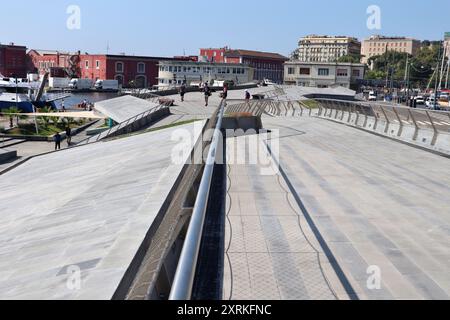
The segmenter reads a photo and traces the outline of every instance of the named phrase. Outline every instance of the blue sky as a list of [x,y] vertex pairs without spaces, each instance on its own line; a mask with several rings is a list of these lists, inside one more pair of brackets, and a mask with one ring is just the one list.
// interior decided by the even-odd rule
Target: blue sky
[[[14,42],[31,48],[68,50],[74,51],[79,49],[90,53],[105,53],[108,41],[111,53],[122,53],[141,55],[169,56],[185,54],[198,54],[199,47],[214,47],[227,45],[233,48],[253,49],[278,52],[286,55],[295,49],[298,40],[302,35],[313,34],[350,35],[362,38],[375,34],[410,36],[420,39],[441,39],[445,31],[450,31],[450,0],[435,0],[427,2],[420,0],[309,0],[229,0],[225,1],[183,0],[130,0],[126,1],[108,0],[24,0],[20,1],[1,1],[1,14],[0,43]],[[381,9],[381,30],[369,30],[366,25],[367,17],[366,11],[369,5],[378,5]],[[81,30],[67,30],[66,23],[69,16],[66,12],[68,5],[78,5],[81,10]]]

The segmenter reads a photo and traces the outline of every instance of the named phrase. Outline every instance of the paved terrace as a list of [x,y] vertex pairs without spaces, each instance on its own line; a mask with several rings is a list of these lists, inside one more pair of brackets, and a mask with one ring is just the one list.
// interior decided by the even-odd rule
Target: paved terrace
[[[280,130],[280,161],[282,172],[272,176],[262,175],[258,166],[229,165],[227,208],[228,216],[226,257],[224,281],[224,299],[450,299],[450,277],[447,269],[450,264],[450,180],[448,159],[340,124],[317,118],[280,118],[263,117],[264,128]],[[378,266],[381,271],[381,288],[377,290],[367,289],[368,266]]]
[[[171,152],[175,142],[171,140],[172,128],[158,132],[144,134],[105,143],[93,144],[35,158],[2,176],[0,182],[0,299],[111,299],[113,295],[182,169],[182,165],[171,164]],[[80,290],[72,290],[67,285],[70,280],[70,268],[74,264],[81,269],[82,281]],[[194,140],[194,125],[182,126],[192,133]]]
[[[292,118],[263,116],[263,124],[268,129],[280,129],[280,161],[282,172],[262,176],[260,166],[228,164],[227,218],[223,293],[223,299],[450,299],[450,278],[447,270],[450,263],[450,176],[448,172],[448,159],[340,124],[314,117]],[[0,178],[0,298],[110,299],[150,225],[181,169],[170,164],[170,129],[157,133],[145,134],[110,142],[90,145],[34,159]],[[220,102],[219,93],[214,93],[207,108],[203,106],[203,94],[198,92],[187,94],[183,103],[174,95],[176,106],[171,108],[173,115],[159,122],[156,126],[192,119],[205,119],[211,115]],[[74,292],[67,289],[67,269],[73,263],[81,267],[83,276],[82,291]],[[368,290],[366,283],[368,266],[380,267],[382,283],[380,290]],[[301,98],[304,92],[293,88],[286,90],[290,97]],[[244,90],[229,92],[229,99],[243,99]],[[249,90],[253,94],[275,89],[268,87]],[[247,138],[229,138],[226,146],[231,147],[233,141],[247,140]],[[270,158],[264,143],[260,143],[266,158]]]

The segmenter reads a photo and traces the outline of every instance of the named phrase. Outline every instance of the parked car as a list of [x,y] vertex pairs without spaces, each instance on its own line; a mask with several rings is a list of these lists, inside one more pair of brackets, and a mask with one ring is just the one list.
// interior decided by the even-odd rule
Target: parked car
[[434,109],[436,104],[437,107],[438,106],[440,105],[437,103],[435,103],[435,98],[434,96],[430,96],[426,101],[426,103],[425,103],[427,108],[430,109]]
[[423,105],[425,104],[425,100],[423,96],[417,96],[413,99],[415,99],[417,105]]

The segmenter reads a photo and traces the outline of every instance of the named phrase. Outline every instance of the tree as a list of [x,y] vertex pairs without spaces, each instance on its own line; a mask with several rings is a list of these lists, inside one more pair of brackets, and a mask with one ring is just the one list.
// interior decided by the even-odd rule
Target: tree
[[367,79],[378,80],[382,80],[386,78],[386,72],[378,70],[370,70],[366,72],[365,78]]
[[393,80],[401,81],[405,79],[407,60],[410,72],[409,77],[413,85],[418,86],[422,86],[429,82],[437,65],[439,54],[439,45],[423,45],[416,55],[413,57],[406,53],[393,51],[389,51],[381,55],[370,57],[367,64],[374,66],[372,70],[366,73],[366,79],[386,79],[386,73],[389,72],[389,76],[392,76]]
[[[45,128],[48,127],[50,121],[49,117],[40,117],[39,119],[42,123]],[[51,108],[47,107],[43,107],[40,111],[42,113],[50,113],[52,112]]]
[[[11,107],[3,110],[2,113],[8,117],[9,117],[10,124],[10,128],[13,128],[14,126],[14,125],[13,121],[16,116],[21,112],[17,107],[13,106]],[[18,120],[17,121],[18,123]]]
[[348,54],[350,55],[345,55],[337,59],[337,62],[340,63],[360,63],[361,60],[363,56],[359,54]]

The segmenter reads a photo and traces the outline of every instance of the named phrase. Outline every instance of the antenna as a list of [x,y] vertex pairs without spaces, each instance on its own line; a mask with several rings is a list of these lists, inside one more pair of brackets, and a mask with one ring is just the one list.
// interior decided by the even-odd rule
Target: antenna
[[109,41],[108,39],[107,44],[106,51],[108,55],[109,53],[110,48],[109,44]]

